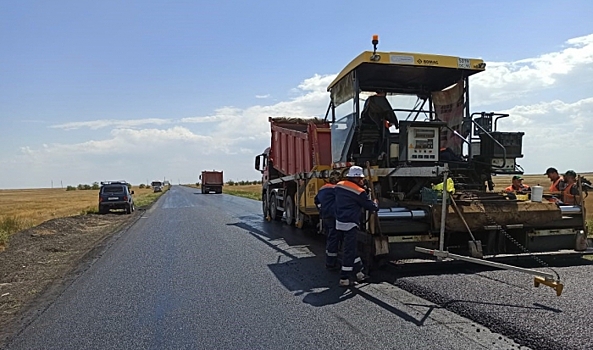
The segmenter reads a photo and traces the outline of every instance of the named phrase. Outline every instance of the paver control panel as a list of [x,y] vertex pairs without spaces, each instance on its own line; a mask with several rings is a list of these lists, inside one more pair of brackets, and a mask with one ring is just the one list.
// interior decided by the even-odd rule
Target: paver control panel
[[400,161],[413,162],[439,162],[439,146],[441,123],[429,122],[400,122]]

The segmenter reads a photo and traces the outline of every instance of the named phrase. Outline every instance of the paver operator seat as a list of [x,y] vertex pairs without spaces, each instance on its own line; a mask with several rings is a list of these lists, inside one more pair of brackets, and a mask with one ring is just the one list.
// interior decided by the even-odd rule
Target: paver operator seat
[[358,135],[358,143],[362,148],[359,161],[364,161],[368,160],[374,163],[381,154],[387,151],[389,136],[389,130],[384,123],[387,122],[398,127],[398,121],[391,105],[384,94],[378,93],[378,95],[370,96],[366,101],[361,116],[361,123]]

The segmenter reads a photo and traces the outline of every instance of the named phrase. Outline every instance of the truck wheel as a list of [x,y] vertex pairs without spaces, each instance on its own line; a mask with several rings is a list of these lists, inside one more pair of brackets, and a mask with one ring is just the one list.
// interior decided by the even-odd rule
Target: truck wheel
[[282,216],[282,214],[277,208],[277,202],[276,197],[275,195],[271,195],[270,200],[270,217],[274,220],[278,221],[281,220]]
[[286,223],[289,225],[293,225],[295,216],[294,205],[294,200],[292,195],[288,195],[285,200],[284,207],[286,215]]
[[265,221],[268,217],[268,212],[269,212],[267,199],[266,192],[262,192],[262,213]]

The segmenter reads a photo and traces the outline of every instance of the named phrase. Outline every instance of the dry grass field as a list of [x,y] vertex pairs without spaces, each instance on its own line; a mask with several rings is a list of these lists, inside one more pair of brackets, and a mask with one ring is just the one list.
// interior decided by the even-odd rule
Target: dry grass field
[[261,200],[262,185],[246,185],[242,186],[227,186],[223,187],[223,193],[239,196],[256,200]]
[[[98,190],[81,190],[67,191],[63,189],[24,189],[20,190],[0,190],[0,247],[10,234],[34,226],[51,219],[78,215],[88,213],[96,213],[98,209]],[[141,189],[133,186],[135,205],[140,207],[153,201],[163,193],[153,193],[152,189]]]

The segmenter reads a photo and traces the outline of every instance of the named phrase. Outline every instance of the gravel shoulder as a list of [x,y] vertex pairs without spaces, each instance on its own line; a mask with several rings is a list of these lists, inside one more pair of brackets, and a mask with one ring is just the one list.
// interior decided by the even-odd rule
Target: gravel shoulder
[[0,253],[0,349],[37,315],[45,310],[58,295],[99,256],[109,243],[111,238],[123,232],[129,227],[143,214],[144,210],[137,210],[133,214],[113,213],[102,215],[93,214],[59,218],[47,221],[38,226],[13,234],[7,248]]

